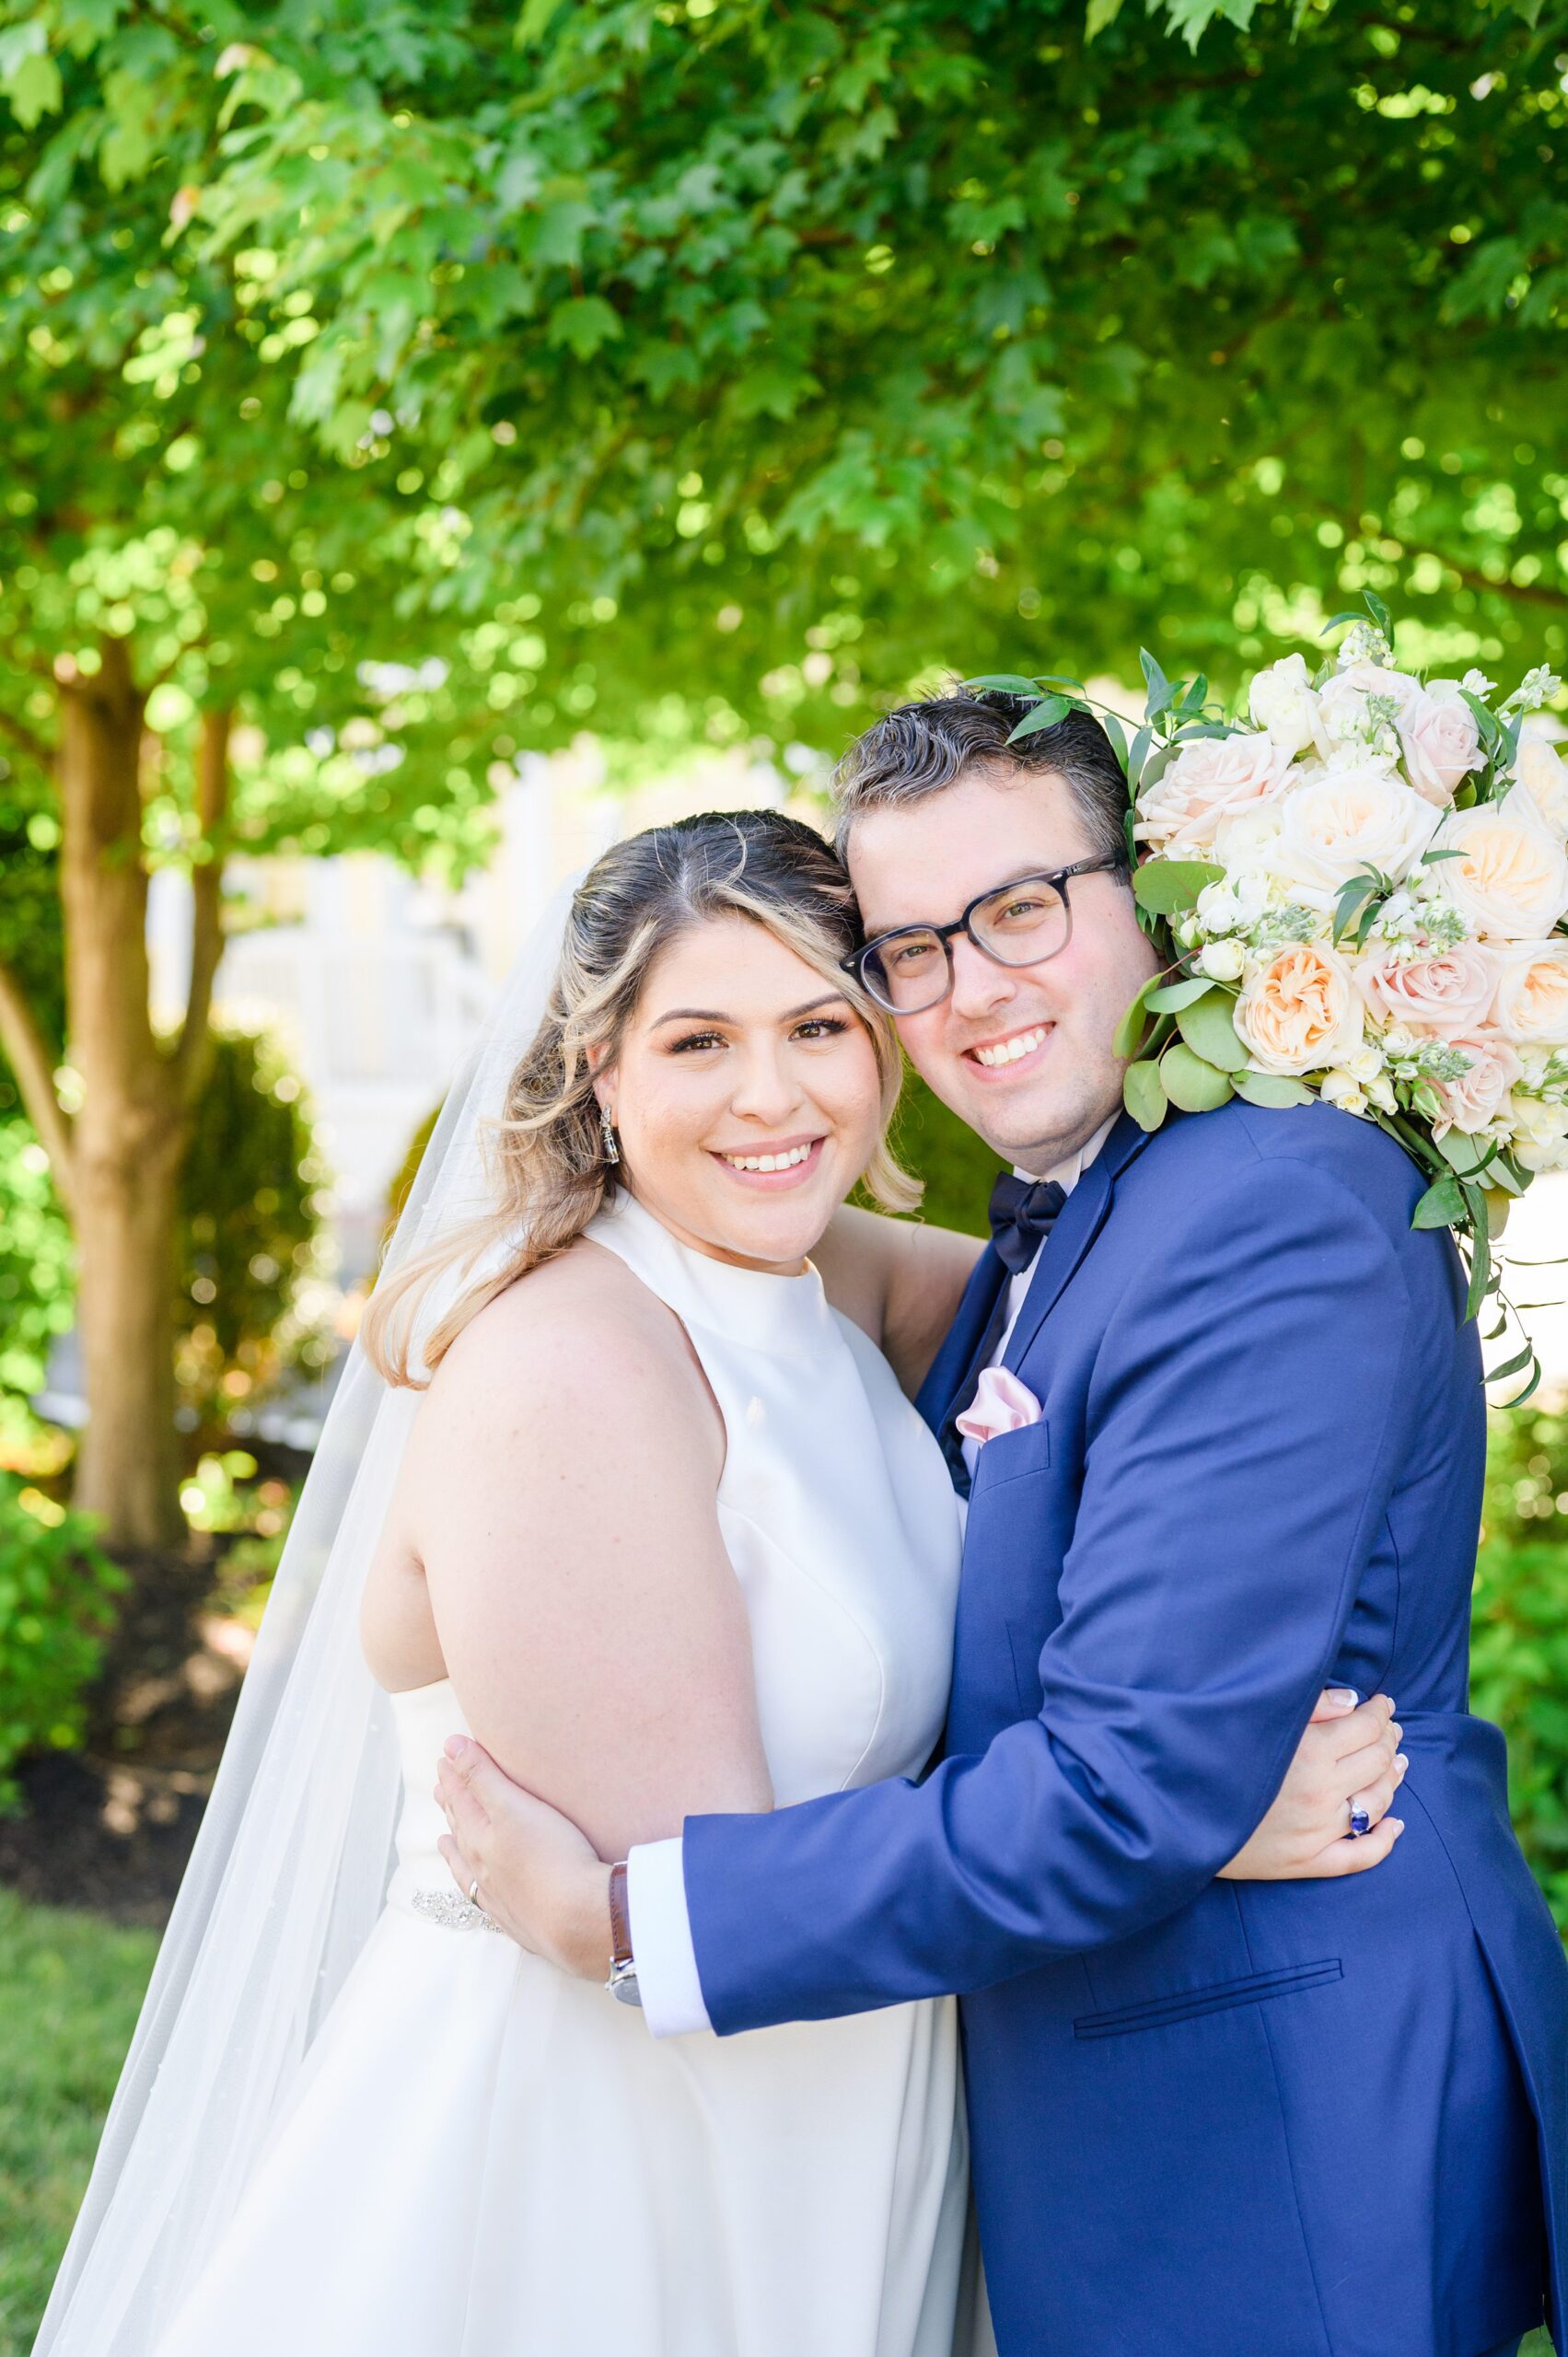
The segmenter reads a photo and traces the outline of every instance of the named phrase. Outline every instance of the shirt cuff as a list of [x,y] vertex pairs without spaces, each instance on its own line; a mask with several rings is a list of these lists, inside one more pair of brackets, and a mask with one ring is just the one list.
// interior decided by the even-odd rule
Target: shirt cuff
[[679,1837],[633,1847],[628,1853],[626,1898],[633,1953],[645,2019],[653,2037],[663,2038],[712,2028],[697,1968],[684,1885],[683,1840]]

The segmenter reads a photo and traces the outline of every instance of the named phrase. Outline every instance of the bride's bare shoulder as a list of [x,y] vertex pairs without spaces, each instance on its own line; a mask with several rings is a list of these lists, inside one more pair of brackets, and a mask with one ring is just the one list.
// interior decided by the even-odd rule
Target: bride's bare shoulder
[[417,1421],[428,1430],[528,1424],[548,1417],[559,1430],[616,1428],[623,1434],[652,1425],[668,1440],[672,1421],[710,1430],[716,1411],[684,1329],[665,1304],[614,1254],[586,1238],[512,1284],[475,1315],[453,1342],[434,1376]]

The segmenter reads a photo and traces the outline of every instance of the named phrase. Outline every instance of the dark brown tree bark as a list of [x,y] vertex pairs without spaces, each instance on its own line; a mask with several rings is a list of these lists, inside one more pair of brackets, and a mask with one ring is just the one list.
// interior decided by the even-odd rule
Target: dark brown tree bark
[[96,671],[65,667],[59,676],[60,734],[54,759],[63,832],[61,888],[64,920],[68,1055],[80,1089],[75,1111],[57,1092],[45,1043],[14,980],[0,971],[0,1033],[74,1228],[78,1250],[77,1324],[88,1417],[76,1460],[75,1503],[100,1518],[107,1545],[124,1551],[179,1548],[187,1535],[180,1502],[174,1362],[175,1245],[180,1177],[208,1051],[211,989],[221,950],[221,867],[215,840],[226,803],[228,712],[203,719],[196,796],[203,834],[196,877],[192,977],[184,1025],[176,1042],[160,1041],[152,1025],[146,940],[147,874],[141,841],[145,692],[136,685],[128,642],[105,637]]

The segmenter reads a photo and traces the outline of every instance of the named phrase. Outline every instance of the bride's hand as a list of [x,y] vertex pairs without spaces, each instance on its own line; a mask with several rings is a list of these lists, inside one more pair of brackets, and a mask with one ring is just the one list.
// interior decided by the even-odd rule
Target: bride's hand
[[449,1827],[438,1846],[459,1890],[518,1944],[579,1978],[604,1980],[610,1966],[610,1869],[572,1820],[513,1782],[478,1743],[468,1737],[452,1737],[440,1762],[436,1795]]
[[[1247,1880],[1328,1878],[1363,1872],[1385,1861],[1405,1827],[1388,1814],[1407,1766],[1398,1748],[1403,1732],[1394,1721],[1394,1702],[1382,1694],[1353,1709],[1344,1689],[1329,1689],[1322,1695],[1272,1805],[1246,1845],[1222,1872],[1222,1878]],[[1353,1809],[1365,1809],[1371,1830],[1359,1838],[1351,1838],[1348,1828]]]

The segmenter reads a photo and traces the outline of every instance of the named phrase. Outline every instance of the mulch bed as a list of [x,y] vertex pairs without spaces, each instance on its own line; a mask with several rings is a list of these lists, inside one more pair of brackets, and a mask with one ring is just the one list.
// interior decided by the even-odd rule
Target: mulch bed
[[31,1902],[91,1910],[114,1921],[161,1928],[165,1925],[199,1826],[213,1772],[186,1766],[168,1768],[139,1759],[133,1764],[59,1752],[27,1761],[17,1771],[25,1814],[0,1817],[0,1881]]

